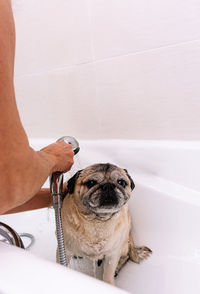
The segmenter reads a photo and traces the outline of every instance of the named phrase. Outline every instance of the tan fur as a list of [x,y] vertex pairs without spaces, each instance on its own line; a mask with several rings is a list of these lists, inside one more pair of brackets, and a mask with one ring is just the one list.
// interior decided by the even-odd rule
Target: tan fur
[[146,247],[135,247],[131,234],[131,220],[128,209],[128,205],[127,203],[117,212],[99,217],[94,213],[87,210],[81,203],[81,196],[83,191],[79,182],[83,179],[78,179],[76,185],[74,193],[67,195],[63,202],[62,215],[64,239],[68,263],[71,257],[75,256],[86,257],[96,261],[102,259],[104,264],[103,280],[111,284],[114,284],[114,277],[128,260],[129,259],[137,263],[138,263],[149,255],[151,251]]

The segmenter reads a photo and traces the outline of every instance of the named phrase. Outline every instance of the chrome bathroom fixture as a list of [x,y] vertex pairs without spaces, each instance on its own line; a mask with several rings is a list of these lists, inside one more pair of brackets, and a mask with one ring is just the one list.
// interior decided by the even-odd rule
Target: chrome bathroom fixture
[[[50,179],[50,190],[52,197],[53,207],[55,211],[56,232],[58,245],[58,251],[59,261],[61,265],[67,266],[67,263],[65,250],[64,243],[62,226],[61,211],[62,204],[63,186],[63,173],[61,172],[55,172],[51,174]],[[68,136],[64,136],[57,140],[60,141],[64,141],[69,144],[71,144],[74,152],[75,155],[79,152],[80,148],[79,149],[79,144],[75,138]]]
[[25,249],[24,245],[18,233],[9,226],[8,225],[1,222],[0,223],[0,236],[4,238],[0,241],[6,242],[12,245],[14,245],[21,248]]
[[[23,249],[28,249],[34,244],[35,240],[34,236],[32,234],[26,233],[19,233],[19,234],[13,229],[11,227],[4,223],[0,222],[0,241],[19,247]],[[26,247],[24,244],[22,240],[23,237],[27,238],[30,240],[28,245]]]

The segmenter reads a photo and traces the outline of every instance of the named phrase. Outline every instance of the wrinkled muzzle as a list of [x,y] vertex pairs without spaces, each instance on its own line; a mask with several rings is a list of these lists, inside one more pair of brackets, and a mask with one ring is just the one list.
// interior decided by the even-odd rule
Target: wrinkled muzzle
[[100,186],[100,194],[99,205],[100,207],[109,206],[117,206],[119,203],[118,195],[115,190],[116,186],[114,184],[110,183],[106,183]]
[[87,207],[90,210],[96,213],[112,213],[117,211],[128,201],[129,197],[129,196],[122,187],[118,186],[117,186],[113,183],[105,183],[103,184],[102,184],[97,187],[91,188],[84,196],[83,201],[83,205]]

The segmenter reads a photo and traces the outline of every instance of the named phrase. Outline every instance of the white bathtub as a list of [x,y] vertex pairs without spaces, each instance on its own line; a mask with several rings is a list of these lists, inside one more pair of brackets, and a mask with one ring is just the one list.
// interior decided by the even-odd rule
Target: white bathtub
[[[139,265],[129,262],[122,270],[116,280],[116,285],[120,288],[135,294],[146,294],[165,293],[169,294],[200,293],[200,184],[198,171],[200,164],[200,142],[115,141],[82,141],[80,144],[81,150],[75,161],[74,169],[66,176],[70,177],[75,171],[95,162],[108,162],[116,164],[127,169],[131,175],[136,185],[129,203],[133,221],[133,236],[137,245],[145,245],[153,249],[153,255],[148,259]],[[81,289],[84,294],[87,287],[89,292],[118,293],[117,289],[106,284],[64,268],[55,264],[56,241],[55,236],[54,214],[51,208],[10,215],[0,216],[0,221],[4,222],[13,227],[18,232],[27,232],[32,234],[36,237],[36,241],[29,251],[33,254],[25,254],[21,249],[19,254],[16,248],[0,243],[0,293],[36,293],[37,287],[43,288],[50,293],[54,293],[54,287],[60,282],[58,293],[64,293],[68,291],[68,285],[76,294]],[[32,145],[37,149],[52,141],[31,140]],[[73,280],[77,281],[74,286]]]

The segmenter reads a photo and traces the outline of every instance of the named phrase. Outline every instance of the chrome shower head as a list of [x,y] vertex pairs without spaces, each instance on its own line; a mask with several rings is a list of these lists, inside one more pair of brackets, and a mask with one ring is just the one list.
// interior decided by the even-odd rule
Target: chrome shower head
[[[52,196],[55,195],[62,195],[63,189],[63,173],[61,172],[55,172],[51,174],[50,179],[50,189]],[[80,149],[78,141],[73,137],[69,136],[64,136],[60,138],[56,141],[64,141],[69,144],[71,144],[74,152],[74,154],[76,154],[78,153]],[[56,201],[55,204],[57,205]],[[61,203],[60,204],[61,206]]]

